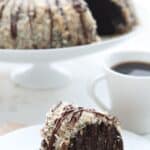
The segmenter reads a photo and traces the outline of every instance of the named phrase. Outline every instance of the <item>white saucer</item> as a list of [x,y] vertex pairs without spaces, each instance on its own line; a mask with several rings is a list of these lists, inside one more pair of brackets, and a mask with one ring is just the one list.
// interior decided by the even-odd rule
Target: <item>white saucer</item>
[[[19,130],[16,131],[8,134],[4,136],[0,137],[0,149],[3,150],[38,150],[40,146],[41,141],[40,132],[41,126],[39,125],[37,126],[35,126]],[[124,142],[124,150],[150,150],[150,142],[147,140],[141,137],[129,132],[125,131],[123,131],[122,136],[123,134]]]

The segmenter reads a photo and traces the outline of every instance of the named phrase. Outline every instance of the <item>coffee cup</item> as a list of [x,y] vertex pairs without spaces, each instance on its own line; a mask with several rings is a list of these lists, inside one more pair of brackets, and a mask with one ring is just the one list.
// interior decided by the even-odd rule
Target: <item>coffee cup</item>
[[[109,112],[118,117],[121,122],[122,126],[126,129],[133,131],[139,134],[145,134],[150,133],[150,68],[145,68],[148,70],[145,70],[141,67],[141,68],[137,65],[144,65],[144,63],[148,67],[150,67],[150,52],[134,51],[122,51],[118,52],[115,52],[111,53],[104,59],[104,63],[103,67],[104,71],[104,74],[99,76],[95,78],[90,87],[90,94],[98,106],[102,109]],[[97,96],[95,90],[98,84],[99,84],[104,80],[106,80],[108,94],[110,98],[109,98],[111,102],[111,108],[109,109],[105,104],[105,98],[102,98],[99,96]],[[124,73],[119,70],[116,70],[115,66],[117,66],[121,67],[121,63],[122,64],[122,68],[120,69],[125,69],[123,65],[126,64],[127,69],[131,70]],[[100,95],[101,90],[99,88],[99,95]],[[131,64],[136,66],[130,66]],[[144,74],[144,70],[146,73],[146,75]],[[143,71],[141,75],[141,72],[139,71]]]

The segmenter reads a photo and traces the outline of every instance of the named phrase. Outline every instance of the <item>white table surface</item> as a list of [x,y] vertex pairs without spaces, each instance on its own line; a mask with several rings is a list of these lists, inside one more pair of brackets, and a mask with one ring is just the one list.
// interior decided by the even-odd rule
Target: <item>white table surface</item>
[[[23,123],[31,125],[32,124],[37,124],[42,123],[45,118],[45,114],[51,105],[61,100],[76,103],[83,106],[89,107],[96,107],[92,100],[88,95],[87,86],[97,75],[103,73],[101,68],[104,56],[108,53],[113,50],[137,50],[135,49],[144,50],[150,50],[150,43],[149,39],[150,31],[149,26],[150,28],[150,18],[148,18],[144,24],[141,30],[140,34],[131,39],[128,40],[122,44],[115,47],[110,48],[109,50],[84,57],[54,64],[54,65],[58,65],[63,67],[71,72],[72,76],[72,84],[67,87],[62,89],[52,90],[42,90],[44,91],[27,89],[14,85],[10,80],[9,75],[11,71],[18,67],[22,67],[22,65],[14,64],[9,64],[5,62],[0,62],[0,124],[7,122],[16,122]],[[149,11],[148,9],[150,5],[150,0],[133,0],[137,3],[141,4],[144,9],[141,11]],[[142,15],[141,18],[142,20]]]

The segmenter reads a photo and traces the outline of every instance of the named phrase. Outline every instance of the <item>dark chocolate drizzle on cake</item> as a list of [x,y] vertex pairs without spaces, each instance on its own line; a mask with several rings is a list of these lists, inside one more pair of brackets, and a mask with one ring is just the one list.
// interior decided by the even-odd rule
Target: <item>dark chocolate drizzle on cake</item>
[[63,9],[62,5],[59,0],[56,0],[56,7],[57,5],[59,12],[60,10],[60,13],[63,18],[64,22],[65,30],[69,33],[67,39],[69,42],[71,39],[71,34],[69,32],[69,27],[67,17]]
[[74,111],[72,115],[71,119],[69,123],[73,125],[74,126],[76,122],[78,122],[81,116],[82,116],[82,112],[85,111],[81,108],[78,108],[78,110]]
[[[70,124],[74,127],[75,125],[79,120],[82,115],[83,112],[87,112],[92,113],[97,117],[103,117],[110,121],[114,123],[117,123],[117,121],[115,117],[110,117],[95,111],[94,109],[86,109],[82,107],[78,107],[76,108],[71,105],[66,105],[68,106],[65,106],[63,110],[64,110],[62,114],[61,113],[61,117],[56,119],[55,122],[55,126],[50,137],[48,138],[50,142],[49,142],[48,146],[48,150],[53,150],[54,148],[53,146],[56,140],[55,134],[56,135],[59,129],[60,129],[63,122],[69,115],[72,115],[70,120],[69,123]],[[62,104],[63,103],[59,103],[54,109],[53,112],[57,110]]]
[[49,16],[50,24],[50,38],[49,36],[50,44],[50,48],[54,47],[53,46],[53,28],[54,24],[53,19],[53,14],[51,8],[51,6],[49,0],[46,0],[46,3],[48,7],[47,11]]
[[61,101],[50,111],[55,112],[62,104],[62,102]]
[[[64,16],[64,13],[62,8],[61,8],[59,0],[55,0],[55,3],[57,7],[59,12],[60,12],[61,16]],[[61,39],[60,44],[62,48],[63,44],[62,39],[63,41],[62,37],[62,33],[60,33],[60,35]]]
[[53,148],[53,144],[54,144],[56,139],[55,134],[57,134],[57,132],[61,126],[62,122],[66,119],[66,117],[74,111],[75,110],[71,108],[71,109],[66,110],[68,111],[63,112],[60,118],[55,120],[55,125],[56,123],[54,130],[53,128],[52,134],[50,138],[50,142],[48,146],[49,146],[49,150],[52,150]]
[[37,16],[36,12],[35,3],[32,9],[29,1],[28,10],[28,12],[29,22],[32,30],[32,22],[36,17]]
[[84,7],[80,0],[72,0],[74,9],[79,13],[80,19],[81,24],[84,38],[85,38],[85,42],[88,43],[88,34],[86,29],[86,25],[85,24],[83,15],[87,9],[87,8],[86,4]]
[[11,17],[11,35],[13,39],[16,39],[17,37],[18,31],[17,27],[17,23],[19,19],[19,15],[21,11],[21,7],[23,3],[23,0],[21,2],[17,7],[17,11],[15,12],[13,12],[13,8],[15,8],[16,3],[14,0],[14,4],[12,8]]
[[3,12],[9,1],[10,0],[7,0],[5,3],[5,0],[3,0],[2,2],[1,0],[2,5],[0,11],[0,19],[2,19],[3,13]]
[[5,7],[5,5],[2,5],[1,9],[0,10],[0,19],[1,19],[3,15],[3,11]]
[[[36,18],[37,14],[35,5],[34,3],[32,8],[31,4],[32,2],[29,1],[31,0],[28,0],[28,9],[27,14],[28,14],[30,29],[31,33],[31,37],[33,34],[33,27],[32,23],[35,18]],[[31,46],[35,49],[36,49],[39,47],[35,44],[34,44]]]

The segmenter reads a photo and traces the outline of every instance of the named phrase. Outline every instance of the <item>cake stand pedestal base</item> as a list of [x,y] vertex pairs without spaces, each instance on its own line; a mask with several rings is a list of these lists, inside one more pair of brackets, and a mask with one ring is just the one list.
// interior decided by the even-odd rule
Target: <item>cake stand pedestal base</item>
[[16,84],[26,88],[41,89],[52,89],[61,88],[69,84],[70,82],[70,77],[69,73],[64,70],[62,69],[64,68],[56,68],[51,65],[44,63],[40,63],[42,64],[36,64],[28,67],[24,67],[13,72],[12,71],[11,78]]

